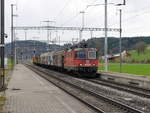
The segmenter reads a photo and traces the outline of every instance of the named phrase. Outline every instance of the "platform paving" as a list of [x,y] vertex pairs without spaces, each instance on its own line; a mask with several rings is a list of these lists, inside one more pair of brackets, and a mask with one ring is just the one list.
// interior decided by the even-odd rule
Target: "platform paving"
[[101,76],[100,75],[101,79],[102,79],[111,81],[123,84],[131,85],[135,85],[134,86],[143,88],[148,89],[150,90],[150,77],[146,76],[129,74],[124,73],[112,72],[108,72],[98,71],[98,72]]
[[96,113],[78,100],[53,85],[46,80],[42,78],[32,71],[21,64],[17,64],[13,72],[12,77],[10,81],[8,86],[8,90],[6,92],[6,102],[4,107],[4,111],[7,113]]

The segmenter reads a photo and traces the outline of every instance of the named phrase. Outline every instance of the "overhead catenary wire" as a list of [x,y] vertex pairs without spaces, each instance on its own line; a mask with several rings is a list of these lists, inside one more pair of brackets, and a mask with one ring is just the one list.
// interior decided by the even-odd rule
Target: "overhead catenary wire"
[[[148,14],[150,12],[150,9],[147,9],[147,8],[150,8],[150,7],[147,7],[147,8],[143,8],[144,9],[144,12],[142,11],[142,13],[141,13],[141,9],[140,12],[137,12],[141,14],[138,14],[137,13],[132,16],[128,18],[123,20],[122,22],[124,23],[124,22],[128,22],[129,20],[131,20],[131,19],[135,19],[135,17],[137,17],[143,15],[143,14]],[[119,24],[116,22],[112,24],[109,25],[109,26],[116,25],[116,24]],[[145,9],[146,9],[146,10]],[[101,15],[102,16],[102,15]]]
[[[150,9],[146,9],[148,10],[145,10],[141,12],[140,11],[138,15],[137,13],[123,20],[122,19],[122,23],[124,23],[136,18],[137,17],[142,15],[142,16],[146,14],[150,14],[149,11],[150,13]],[[114,23],[109,26],[115,25],[118,23]]]
[[67,1],[64,6],[59,12],[55,18],[56,21],[58,17],[58,16],[62,15],[64,10],[65,10],[65,8],[69,5],[72,0],[67,0]]
[[[124,23],[128,22],[133,19],[135,19],[140,16],[143,17],[145,15],[150,14],[149,11],[150,13],[150,7],[146,7],[148,8],[142,8],[145,10],[141,11],[141,9],[139,12],[135,12],[137,13],[123,20],[122,19],[122,23]],[[125,30],[128,30],[128,32],[136,32],[137,33],[137,31],[131,31],[131,29],[138,29],[139,31],[139,29],[143,30],[142,26],[144,25],[140,25],[140,26],[129,28]],[[110,25],[108,26],[113,26],[119,24],[116,22]],[[144,29],[144,31],[145,31],[145,30]],[[139,36],[140,36],[141,35],[139,35]],[[137,36],[138,36],[138,35],[137,35]]]
[[66,21],[62,24],[61,23],[61,27],[64,26],[64,25],[72,20],[73,20],[81,13],[76,13],[76,15],[75,15]]
[[[98,0],[96,0],[91,3],[89,4],[92,4],[96,2]],[[87,7],[83,10],[85,11],[89,8]]]
[[[63,26],[67,23],[73,20],[80,15],[80,12],[77,12],[74,16],[70,18],[62,24],[60,25]],[[98,0],[95,0],[91,3],[90,4],[96,3],[95,2]],[[89,8],[87,6],[83,11],[85,11]]]
[[149,8],[149,10],[142,12],[144,13],[139,14],[135,14],[135,15],[124,20],[124,22],[134,18],[142,15],[143,17],[143,14],[149,14],[150,10]]

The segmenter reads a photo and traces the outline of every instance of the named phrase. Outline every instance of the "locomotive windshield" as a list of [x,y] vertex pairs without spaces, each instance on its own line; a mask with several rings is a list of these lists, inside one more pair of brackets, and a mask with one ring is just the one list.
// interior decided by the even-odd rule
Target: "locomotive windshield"
[[85,51],[79,51],[77,52],[76,53],[76,58],[82,59],[86,59],[86,55]]
[[88,59],[96,59],[96,51],[89,51],[88,54]]
[[97,58],[96,53],[96,51],[77,51],[75,57],[75,58],[82,59],[96,59]]

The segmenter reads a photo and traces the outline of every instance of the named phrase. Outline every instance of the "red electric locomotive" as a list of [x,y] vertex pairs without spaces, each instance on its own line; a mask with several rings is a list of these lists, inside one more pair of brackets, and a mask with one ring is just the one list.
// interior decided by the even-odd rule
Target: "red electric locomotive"
[[99,61],[97,55],[97,50],[94,48],[73,48],[75,49],[71,49],[64,51],[66,50],[56,51],[50,52],[42,54],[36,59],[40,59],[38,60],[33,60],[33,63],[39,66],[41,66],[45,68],[53,69],[61,71],[67,70],[66,71],[72,72],[78,76],[81,77],[97,77],[96,73],[98,68],[98,63]]
[[[74,71],[79,73],[90,74],[91,76],[93,75],[95,76],[98,66],[98,63],[99,61],[97,57],[97,50],[94,48],[78,48],[74,49],[71,49],[65,52],[64,57],[64,68],[70,71]],[[89,76],[88,74],[87,76]]]

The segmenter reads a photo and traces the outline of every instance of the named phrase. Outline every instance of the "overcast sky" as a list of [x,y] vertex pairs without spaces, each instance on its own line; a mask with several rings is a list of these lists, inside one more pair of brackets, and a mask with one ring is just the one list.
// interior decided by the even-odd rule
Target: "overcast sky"
[[[48,20],[55,21],[57,22],[52,24],[58,26],[69,26],[80,27],[81,25],[81,15],[79,12],[83,10],[85,11],[85,27],[98,27],[103,28],[104,26],[104,5],[92,7],[87,8],[86,9],[87,5],[96,4],[103,4],[105,0],[5,0],[6,10],[5,9],[6,15],[6,32],[9,36],[6,40],[6,42],[10,42],[10,5],[13,3],[13,4],[17,4],[17,8],[14,7],[15,12],[14,13],[18,15],[18,18],[14,17],[14,22],[15,26],[39,26],[41,21]],[[118,10],[120,7],[123,11],[123,36],[150,36],[150,31],[149,27],[150,23],[150,0],[126,0],[126,6],[117,7],[112,5],[108,5],[108,26],[112,28],[118,28],[119,26],[119,15]],[[60,36],[61,40],[65,40],[69,41],[73,38],[78,38],[78,32],[76,31],[53,31],[52,34],[52,39],[53,39]],[[46,40],[46,32],[44,31],[30,31],[26,34],[28,39],[33,39],[33,37],[40,37],[37,39],[42,40]],[[24,39],[24,31],[17,31],[17,36],[20,40]],[[104,36],[104,32],[95,32],[92,34],[96,37]],[[88,32],[84,32],[83,34],[83,38],[86,39],[90,38],[90,33]],[[121,3],[124,1],[122,0],[108,0],[109,3]],[[119,33],[114,32],[116,33],[109,32],[108,36],[119,36]],[[41,23],[41,25],[46,25],[46,23]]]

